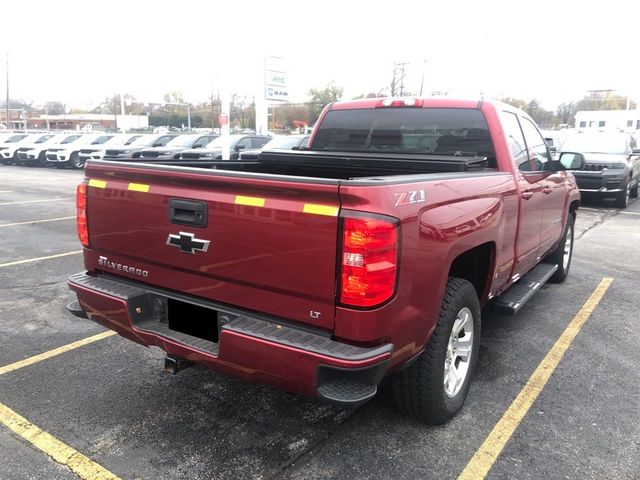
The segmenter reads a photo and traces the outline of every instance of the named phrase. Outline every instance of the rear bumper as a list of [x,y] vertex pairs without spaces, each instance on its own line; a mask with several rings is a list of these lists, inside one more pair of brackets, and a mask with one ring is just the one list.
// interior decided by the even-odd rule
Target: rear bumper
[[[323,332],[293,325],[287,321],[266,317],[176,293],[110,277],[94,276],[81,273],[71,276],[67,285],[77,294],[78,302],[70,304],[69,309],[74,315],[91,319],[129,339],[146,346],[158,346],[169,355],[204,365],[221,373],[239,377],[247,381],[263,383],[311,397],[318,397],[331,402],[346,405],[356,405],[367,401],[376,394],[378,384],[384,375],[394,346],[390,344],[373,347],[359,347],[335,341]],[[154,302],[165,297],[199,306],[215,311],[219,341],[214,342],[169,329],[168,324],[157,315]]]

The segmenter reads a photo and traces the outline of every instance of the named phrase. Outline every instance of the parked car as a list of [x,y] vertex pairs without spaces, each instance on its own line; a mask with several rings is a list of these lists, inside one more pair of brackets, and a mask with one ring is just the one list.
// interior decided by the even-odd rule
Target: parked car
[[261,147],[263,148],[244,150],[239,153],[238,161],[254,161],[259,159],[259,156],[262,151],[276,149],[301,149],[307,146],[309,141],[310,135],[288,135],[286,136],[280,136],[274,137],[268,142]]
[[8,136],[0,145],[0,163],[7,165],[16,161],[17,157],[16,153],[19,147],[29,142],[29,140],[34,140],[40,137],[39,136],[25,133],[21,133]]
[[46,150],[54,145],[59,143],[65,139],[68,135],[56,134],[53,133],[42,136],[36,140],[19,147],[16,153],[17,158],[15,163],[23,165],[35,166],[38,165],[42,166],[46,164]]
[[[186,150],[182,152],[179,158],[192,163],[196,162],[200,165],[211,165],[213,162],[222,160],[222,154],[223,138],[219,137],[204,148],[196,150]],[[238,160],[241,151],[260,148],[270,141],[274,137],[262,135],[230,135],[230,160]]]
[[554,162],[536,125],[526,113],[500,102],[447,99],[375,99],[330,104],[322,113],[308,148],[302,151],[264,151],[259,162],[221,162],[214,172],[167,165],[127,164],[120,162],[90,162],[78,190],[78,232],[84,251],[84,270],[68,280],[78,299],[67,307],[77,316],[91,319],[142,345],[158,347],[166,351],[165,369],[173,374],[195,361],[224,374],[260,382],[341,405],[359,405],[374,397],[384,376],[389,376],[398,408],[428,423],[444,423],[464,406],[480,347],[481,309],[492,300],[494,307],[513,314],[548,281],[563,282],[571,266],[574,224],[581,197],[569,169],[583,168],[583,155],[569,153]]
[[21,147],[18,151],[18,159],[20,163],[43,166],[52,166],[51,163],[46,161],[46,153],[48,149],[55,148],[56,145],[67,145],[81,138],[84,134],[78,133],[72,134],[58,134],[53,138],[42,144],[31,146]]
[[58,168],[64,168],[70,165],[73,168],[82,169],[85,162],[80,160],[79,155],[81,149],[87,147],[91,148],[92,146],[101,145],[105,143],[115,135],[113,134],[86,134],[66,144],[47,149],[46,158],[48,163]]
[[199,149],[206,146],[218,137],[212,134],[184,134],[174,138],[165,145],[161,147],[154,147],[142,150],[133,157],[140,161],[163,161],[177,159],[183,151],[190,149]]
[[631,197],[637,197],[640,180],[640,149],[637,148],[635,139],[630,134],[598,132],[600,133],[577,133],[567,138],[562,147],[562,152],[573,152],[580,153],[585,157],[586,165],[584,170],[573,172],[580,192],[605,197],[614,197],[616,207],[625,208],[628,204]]
[[143,150],[153,147],[160,147],[165,146],[168,142],[177,137],[177,134],[154,134],[152,135],[144,135],[128,145],[119,147],[115,146],[106,148],[103,158],[105,160],[127,160],[138,154]]
[[109,148],[125,147],[132,144],[144,135],[140,134],[118,134],[115,135],[100,146],[92,146],[81,149],[78,156],[78,163],[82,163],[83,166],[89,159],[99,160],[103,159],[106,151]]

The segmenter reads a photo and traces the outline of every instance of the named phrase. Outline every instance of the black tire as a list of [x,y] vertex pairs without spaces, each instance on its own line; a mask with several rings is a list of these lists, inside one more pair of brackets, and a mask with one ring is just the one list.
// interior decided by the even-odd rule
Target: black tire
[[84,167],[84,163],[85,163],[81,158],[80,160],[78,153],[74,152],[73,152],[70,157],[69,159],[69,163],[73,169],[81,169]]
[[[570,212],[567,219],[567,222],[563,236],[560,242],[554,251],[547,257],[549,262],[558,265],[558,268],[554,274],[550,277],[549,281],[555,283],[562,283],[567,278],[571,264],[574,244],[574,236],[575,214],[576,213]],[[565,265],[565,249],[567,246],[567,239],[570,240],[568,256],[568,259]]]
[[[476,362],[480,339],[481,310],[476,290],[468,280],[450,277],[448,281],[442,305],[435,330],[419,358],[406,369],[395,374],[392,378],[393,395],[397,408],[402,412],[430,424],[442,424],[454,416],[462,407],[467,396],[471,379]],[[473,325],[468,370],[458,391],[452,397],[445,392],[445,365],[450,337],[457,317],[466,308],[471,312]]]
[[36,166],[45,167],[46,167],[49,162],[47,162],[46,157],[46,152],[44,149],[39,155],[37,159],[34,163]]
[[636,198],[638,197],[638,193],[640,181],[640,179],[638,179],[634,187],[630,189],[630,197],[632,198]]
[[615,199],[614,206],[618,208],[626,208],[629,202],[630,196],[631,194],[630,181],[628,178],[624,183],[623,188],[622,186],[622,191],[617,194]]

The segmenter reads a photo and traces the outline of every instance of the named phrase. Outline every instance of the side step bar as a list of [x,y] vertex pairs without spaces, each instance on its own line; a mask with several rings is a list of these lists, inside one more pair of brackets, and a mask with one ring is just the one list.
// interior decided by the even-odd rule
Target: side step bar
[[547,263],[540,263],[525,275],[494,301],[494,309],[502,313],[515,315],[522,307],[548,280],[558,269],[558,265]]

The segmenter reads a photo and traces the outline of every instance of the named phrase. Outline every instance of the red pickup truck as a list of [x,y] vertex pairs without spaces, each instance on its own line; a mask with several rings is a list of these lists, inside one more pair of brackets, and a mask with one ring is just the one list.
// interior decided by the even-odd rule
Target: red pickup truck
[[460,409],[466,397],[479,348],[481,307],[491,301],[495,307],[513,313],[547,280],[561,282],[568,275],[573,245],[573,227],[580,196],[570,170],[584,166],[583,156],[566,151],[554,162],[537,127],[525,113],[501,103],[446,99],[387,98],[335,103],[324,109],[307,148],[297,151],[266,151],[254,162],[219,162],[211,169],[89,160],[77,192],[77,220],[86,271],[68,279],[78,299],[68,306],[71,313],[97,322],[142,345],[161,347],[167,354],[165,369],[174,373],[194,361],[222,373],[345,405],[356,405],[373,398],[382,379],[389,375],[398,408],[429,423],[443,423]]

